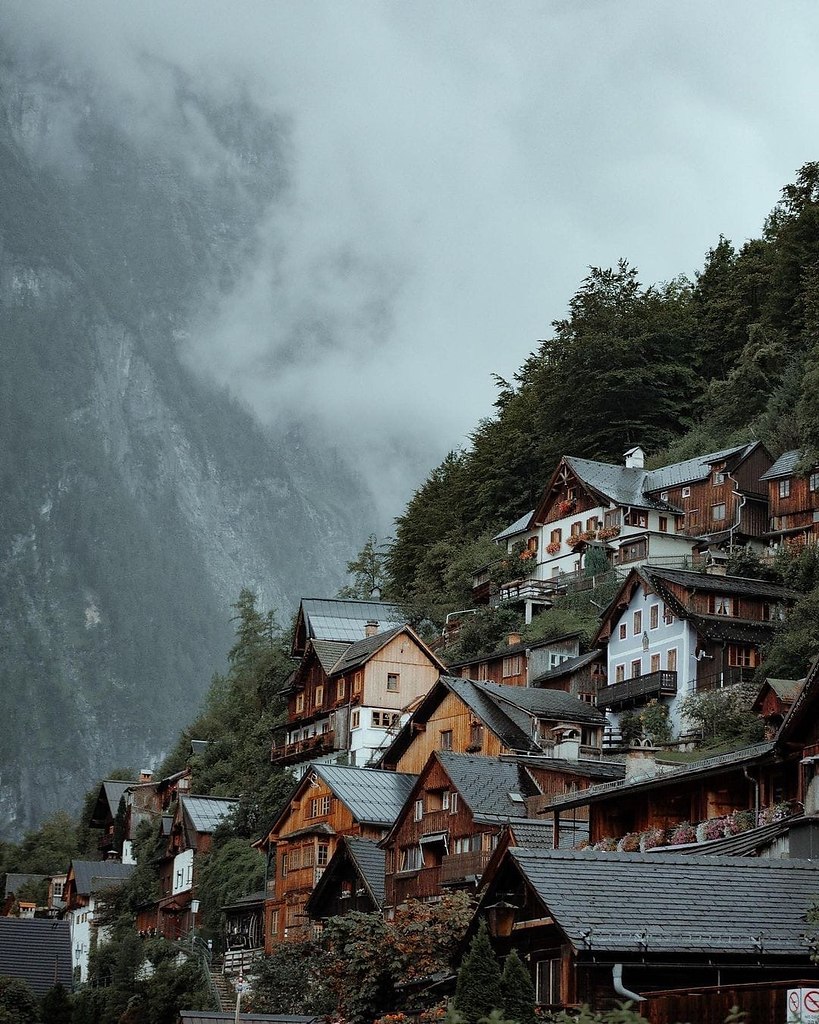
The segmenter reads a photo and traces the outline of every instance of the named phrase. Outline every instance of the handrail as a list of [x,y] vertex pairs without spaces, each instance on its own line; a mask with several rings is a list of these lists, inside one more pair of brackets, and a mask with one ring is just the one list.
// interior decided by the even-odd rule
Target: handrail
[[173,944],[186,956],[197,958],[209,992],[217,1011],[222,1011],[222,1002],[211,971],[212,952],[205,941],[198,936],[192,936],[188,939],[179,940]]

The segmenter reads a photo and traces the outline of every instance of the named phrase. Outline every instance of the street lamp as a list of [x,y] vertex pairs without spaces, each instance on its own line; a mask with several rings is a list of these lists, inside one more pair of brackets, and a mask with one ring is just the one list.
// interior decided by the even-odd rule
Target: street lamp
[[496,903],[485,907],[490,935],[494,938],[507,938],[512,934],[514,919],[519,907],[504,900],[500,900]]
[[190,910],[192,919],[191,932],[191,946],[194,946],[195,936],[196,915],[198,914],[200,906],[200,901],[192,898],[190,905]]

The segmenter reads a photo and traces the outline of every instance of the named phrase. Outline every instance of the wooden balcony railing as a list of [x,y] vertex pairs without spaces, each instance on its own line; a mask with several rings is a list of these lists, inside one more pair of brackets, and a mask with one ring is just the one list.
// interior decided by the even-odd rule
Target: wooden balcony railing
[[327,751],[335,750],[335,733],[331,731],[322,734],[295,742],[276,745],[271,748],[271,763],[283,764],[294,763]]
[[395,906],[407,900],[432,898],[441,894],[441,865],[437,865],[410,872],[387,875],[387,901],[390,905]]
[[743,683],[752,682],[756,671],[754,667],[730,667],[725,670],[696,679],[695,688],[698,692],[723,688]]
[[463,881],[468,878],[473,877],[480,878],[492,854],[488,851],[475,851],[464,853],[447,855],[443,857],[440,872],[440,881],[442,885]]
[[674,696],[677,692],[677,671],[659,671],[625,680],[603,687],[598,691],[597,702],[598,707],[615,707],[633,702],[640,702],[647,698],[662,696]]

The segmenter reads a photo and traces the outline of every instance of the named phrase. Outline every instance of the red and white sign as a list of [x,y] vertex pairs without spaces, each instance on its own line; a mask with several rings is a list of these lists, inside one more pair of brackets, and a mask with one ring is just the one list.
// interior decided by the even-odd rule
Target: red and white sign
[[819,1024],[819,987],[811,988],[791,989],[787,991],[787,1024]]

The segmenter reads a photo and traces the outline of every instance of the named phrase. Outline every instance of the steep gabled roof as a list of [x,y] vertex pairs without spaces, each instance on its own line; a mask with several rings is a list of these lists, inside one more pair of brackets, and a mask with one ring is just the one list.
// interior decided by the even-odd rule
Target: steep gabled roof
[[308,899],[305,909],[308,915],[312,915],[320,908],[326,892],[336,884],[336,878],[347,862],[351,863],[363,886],[376,909],[383,908],[385,897],[385,874],[386,854],[376,841],[355,836],[341,836],[331,859]]
[[539,675],[532,680],[530,686],[536,687],[548,682],[559,679],[576,672],[602,657],[602,653],[599,649],[595,649],[579,656],[565,660],[555,667]]
[[70,923],[66,920],[31,918],[0,917],[0,976],[17,978],[27,982],[37,997],[41,997],[59,981],[69,992],[72,987],[72,956]]
[[16,895],[20,889],[30,884],[36,884],[50,877],[47,875],[31,873],[14,873],[8,872],[5,877],[5,896]]
[[456,753],[449,751],[437,751],[435,755],[477,822],[505,821],[511,818],[526,818],[527,814],[524,798],[538,794],[539,790],[530,776],[519,762],[490,757]]
[[97,861],[75,860],[71,862],[70,868],[74,876],[74,884],[78,895],[87,896],[101,888],[105,888],[105,883],[114,884],[125,881],[133,872],[135,865],[122,863],[117,861]]
[[317,764],[310,767],[327,785],[338,799],[347,806],[354,819],[361,823],[385,826],[392,826],[416,780],[416,775],[339,765]]
[[761,475],[760,480],[765,481],[774,480],[787,477],[795,474],[797,466],[802,458],[802,454],[801,450],[791,450],[786,452],[778,458],[767,472]]
[[496,535],[493,539],[497,542],[527,531],[530,527],[532,518],[535,510],[530,510],[509,526]]
[[587,724],[605,724],[606,716],[594,706],[570,694],[561,691],[528,687],[508,686],[487,682],[477,682],[476,685],[506,711],[511,706],[524,712],[528,716]]
[[817,868],[814,862],[728,857],[697,857],[511,849],[507,854],[545,910],[580,954],[611,953],[676,953],[787,956],[808,960],[806,910],[816,893]]
[[668,509],[673,507],[643,492],[647,473],[644,469],[600,462],[567,456],[564,461],[581,482],[588,488],[614,504],[642,508]]
[[360,667],[367,663],[373,656],[393,639],[402,633],[408,637],[410,641],[423,650],[437,668],[441,671],[445,671],[445,666],[438,659],[426,646],[408,625],[400,625],[352,643],[344,650],[332,668],[330,675],[339,675]]
[[99,792],[89,823],[93,827],[103,827],[108,819],[116,816],[120,801],[128,789],[138,784],[136,780],[131,781],[115,780],[106,780],[101,783]]
[[302,644],[311,639],[354,642],[365,637],[367,623],[373,621],[382,629],[406,622],[406,613],[398,605],[373,600],[365,601],[335,598],[315,599],[304,598],[300,603],[294,632],[293,653],[298,655],[303,649]]
[[185,814],[196,832],[206,834],[212,833],[238,806],[238,800],[229,798],[222,798],[194,795],[185,795],[180,797],[180,803]]
[[707,479],[711,472],[711,465],[731,459],[736,465],[743,460],[759,442],[751,442],[703,455],[655,469],[646,471],[645,487],[647,491],[659,491]]
[[318,660],[325,672],[329,675],[335,665],[344,654],[347,649],[351,646],[351,642],[345,641],[326,640],[314,639],[311,643],[312,648],[315,653]]

